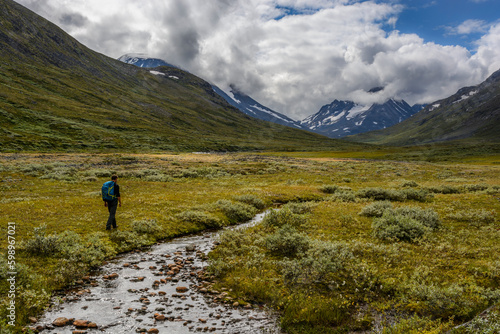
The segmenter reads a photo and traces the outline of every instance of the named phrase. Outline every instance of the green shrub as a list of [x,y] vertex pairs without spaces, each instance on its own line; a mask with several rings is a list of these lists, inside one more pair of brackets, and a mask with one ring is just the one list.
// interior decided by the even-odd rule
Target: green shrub
[[440,186],[434,186],[426,187],[427,190],[433,193],[450,194],[457,194],[461,192],[461,190],[457,187],[446,185],[442,185]]
[[325,185],[319,188],[320,191],[328,194],[332,194],[339,190],[339,186],[337,185]]
[[230,222],[237,223],[246,221],[250,220],[254,217],[257,212],[257,210],[251,205],[239,202],[234,202],[227,200],[220,200],[216,202],[216,206],[226,215]]
[[194,223],[199,224],[208,228],[219,228],[223,226],[223,224],[220,219],[208,213],[194,210],[189,210],[176,215],[177,219],[182,221]]
[[345,273],[346,267],[354,258],[353,254],[347,245],[339,242],[330,242],[315,240],[309,242],[309,246],[305,252],[299,259],[286,260],[281,263],[282,273],[285,279],[288,284],[294,284],[298,283],[309,284],[315,283],[320,284],[330,283],[331,279],[330,274]]
[[302,253],[308,249],[310,244],[309,238],[305,235],[299,232],[293,227],[289,225],[285,225],[273,234],[267,236],[264,241],[265,248],[273,254],[276,255],[288,257],[295,257],[298,253]]
[[437,229],[441,226],[441,222],[437,213],[432,209],[423,209],[416,207],[412,207],[404,206],[398,208],[394,210],[395,214],[406,216],[416,220],[425,226],[433,230]]
[[283,207],[282,209],[276,210],[272,210],[264,217],[263,222],[264,226],[277,228],[281,227],[285,225],[289,225],[297,228],[306,223],[307,220],[305,216],[294,213],[289,207]]
[[69,260],[74,263],[78,263],[87,265],[91,267],[100,266],[105,259],[116,254],[116,251],[112,245],[108,242],[104,241],[105,235],[101,232],[96,232],[89,235],[84,239],[78,234],[72,231],[65,231],[59,235],[59,240],[60,250],[58,256]]
[[407,198],[403,193],[393,190],[389,190],[381,188],[366,188],[359,190],[355,195],[360,198],[367,198],[372,200],[381,201],[385,200],[394,201],[403,201]]
[[475,227],[479,227],[486,224],[490,224],[495,222],[496,218],[496,212],[493,210],[489,211],[482,209],[473,209],[469,210],[465,210],[459,211],[455,213],[447,215],[447,218],[455,221],[468,223]]
[[375,218],[372,225],[374,236],[380,239],[387,240],[394,240],[407,241],[411,242],[422,237],[425,234],[430,231],[430,229],[415,219],[410,217],[387,210],[380,218]]
[[338,191],[329,198],[329,200],[335,201],[338,202],[356,202],[356,198],[355,194],[351,191]]
[[359,213],[359,215],[369,217],[381,217],[385,211],[393,208],[392,202],[388,201],[381,201],[379,202],[375,202],[368,205],[363,208]]
[[42,225],[33,229],[33,238],[25,242],[21,247],[26,251],[32,255],[44,256],[48,256],[56,254],[60,251],[60,245],[58,236],[54,234],[47,235],[46,229],[46,225]]
[[313,202],[299,202],[301,203],[293,202],[288,202],[288,203],[284,205],[282,209],[289,210],[294,214],[303,214],[312,212],[313,208],[317,206],[317,203]]
[[264,201],[258,197],[254,195],[242,195],[234,197],[235,202],[236,201],[241,202],[252,206],[259,210],[260,210],[264,209],[266,205]]
[[409,318],[398,320],[396,323],[382,329],[381,334],[405,334],[438,333],[443,333],[450,329],[453,325],[453,322],[443,323],[441,319],[434,320],[430,317],[422,317],[415,315]]
[[403,189],[400,194],[406,198],[406,200],[413,200],[421,202],[425,202],[431,199],[432,199],[433,195],[428,192],[427,190],[423,189],[416,189],[410,188],[412,189]]
[[408,187],[418,187],[419,185],[414,181],[404,181],[401,185],[401,187],[405,188]]
[[117,252],[122,252],[129,251],[136,248],[147,245],[149,242],[145,237],[134,232],[119,230],[113,230],[109,235],[109,239],[113,242],[117,244]]
[[484,184],[471,184],[467,185],[463,185],[462,188],[463,188],[465,192],[475,192],[487,190],[489,188],[488,185]]
[[160,232],[161,228],[156,221],[157,220],[151,219],[143,219],[145,220],[140,220],[132,222],[132,230],[137,233],[140,234],[156,234]]

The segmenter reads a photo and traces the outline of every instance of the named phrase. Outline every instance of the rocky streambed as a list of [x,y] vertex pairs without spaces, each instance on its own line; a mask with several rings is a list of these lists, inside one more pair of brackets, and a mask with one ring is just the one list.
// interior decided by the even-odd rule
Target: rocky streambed
[[[262,306],[248,304],[242,305],[229,297],[230,291],[215,291],[202,269],[207,265],[206,255],[213,246],[215,237],[218,232],[206,232],[199,235],[177,238],[171,241],[154,245],[146,251],[138,251],[121,255],[106,264],[94,275],[83,278],[76,288],[56,297],[54,304],[37,322],[30,327],[44,333],[157,333],[194,333],[198,332],[221,333],[280,333],[276,317],[267,312]],[[261,221],[265,214],[259,214],[251,221],[236,228],[241,228]]]

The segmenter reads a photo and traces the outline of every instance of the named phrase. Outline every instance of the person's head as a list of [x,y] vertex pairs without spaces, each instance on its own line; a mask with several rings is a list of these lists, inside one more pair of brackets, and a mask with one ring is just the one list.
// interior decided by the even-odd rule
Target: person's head
[[115,182],[117,182],[118,178],[118,176],[116,175],[112,175],[111,180]]

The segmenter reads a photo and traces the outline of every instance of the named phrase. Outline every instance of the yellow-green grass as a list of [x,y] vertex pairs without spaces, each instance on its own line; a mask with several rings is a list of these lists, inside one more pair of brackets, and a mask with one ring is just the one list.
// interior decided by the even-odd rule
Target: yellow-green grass
[[[46,225],[47,235],[73,231],[85,239],[96,237],[115,252],[134,248],[117,244],[116,232],[104,232],[107,212],[100,197],[100,188],[113,172],[119,174],[123,205],[117,213],[118,231],[135,232],[134,222],[153,219],[162,232],[145,236],[148,243],[202,230],[206,225],[184,221],[177,215],[187,211],[205,212],[227,224],[231,223],[216,202],[222,199],[234,200],[238,195],[250,195],[262,199],[268,208],[286,203],[314,201],[316,205],[309,214],[308,224],[300,231],[312,239],[343,242],[351,247],[358,260],[376,272],[375,281],[384,287],[379,291],[366,294],[347,291],[341,298],[337,292],[317,290],[302,294],[295,293],[294,288],[283,283],[279,270],[270,262],[264,261],[256,271],[250,272],[242,266],[236,270],[222,273],[217,284],[231,287],[235,297],[256,302],[267,302],[277,308],[299,320],[285,323],[290,331],[310,330],[325,331],[339,326],[352,329],[371,328],[373,321],[371,313],[359,311],[369,306],[370,312],[392,312],[425,316],[426,307],[411,299],[404,304],[393,292],[406,293],[418,268],[423,268],[429,280],[444,286],[474,282],[470,286],[493,289],[500,279],[492,276],[500,242],[498,219],[493,223],[473,225],[446,217],[459,212],[480,209],[496,214],[500,209],[498,189],[500,185],[499,167],[486,160],[484,164],[464,164],[351,160],[339,161],[338,153],[278,153],[270,154],[0,154],[0,193],[1,233],[6,236],[8,221],[16,224],[16,262],[26,265],[32,278],[26,278],[31,290],[40,292],[35,299],[45,303],[48,297],[41,293],[42,289],[49,293],[62,287],[92,268],[87,265],[68,264],[66,259],[53,255],[39,255],[26,252],[23,247],[33,236],[35,228]],[[336,185],[353,194],[360,189],[373,188],[399,190],[410,188],[423,190],[445,185],[462,191],[451,194],[436,193],[428,202],[393,202],[394,207],[411,205],[436,210],[443,222],[443,228],[414,243],[381,241],[373,237],[371,224],[374,218],[357,215],[372,200],[359,198],[354,202],[343,202],[320,190],[324,185]],[[43,309],[42,305],[18,315],[19,325]],[[290,307],[292,300],[300,300],[304,309]],[[463,185],[478,186],[482,191],[462,190]],[[2,253],[6,253],[7,237],[0,240]],[[0,290],[6,302],[6,286],[2,285]],[[435,325],[444,326],[448,319]],[[242,256],[238,261],[251,261]],[[335,321],[328,322],[328,317],[335,317]],[[264,229],[258,233],[271,233]],[[361,318],[352,315],[357,312]]]

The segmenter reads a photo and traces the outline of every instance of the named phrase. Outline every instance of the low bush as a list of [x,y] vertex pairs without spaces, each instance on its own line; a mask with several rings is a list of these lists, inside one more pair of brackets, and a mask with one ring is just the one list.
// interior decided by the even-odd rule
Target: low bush
[[431,199],[432,199],[433,195],[428,192],[427,190],[423,189],[415,189],[411,188],[409,189],[404,189],[401,191],[401,195],[407,200],[412,200],[420,202],[425,202]]
[[270,227],[279,228],[285,225],[289,225],[297,228],[301,226],[306,223],[307,219],[304,215],[297,214],[293,212],[290,208],[286,206],[279,210],[272,210],[264,217],[263,222],[264,226]]
[[459,222],[464,222],[469,224],[475,227],[479,227],[483,225],[494,223],[496,219],[496,211],[489,211],[482,209],[472,209],[470,210],[462,210],[452,214],[445,216],[449,219]]
[[379,202],[375,202],[368,205],[363,208],[359,213],[359,215],[369,217],[381,217],[385,211],[393,208],[392,202],[388,201],[381,201]]
[[410,217],[387,210],[381,217],[373,219],[372,227],[374,236],[380,239],[392,241],[393,240],[412,242],[420,238],[425,234],[430,231],[430,229],[415,219]]
[[216,202],[216,207],[220,209],[224,213],[231,223],[238,223],[242,222],[247,221],[253,218],[257,212],[256,208],[248,204],[240,202],[234,202],[227,200],[220,200]]
[[426,187],[425,189],[432,193],[449,194],[457,194],[461,192],[461,191],[458,187],[446,185],[441,185],[439,186],[434,186]]
[[303,214],[312,212],[313,208],[317,206],[317,203],[313,202],[299,202],[301,203],[293,202],[288,202],[288,203],[284,205],[282,209],[289,210],[294,214]]
[[267,236],[264,240],[264,244],[266,249],[270,252],[275,255],[287,257],[295,257],[298,253],[302,253],[309,248],[310,242],[309,238],[305,235],[299,232],[293,227],[289,225],[285,225],[272,234]]
[[338,242],[330,242],[315,240],[309,242],[305,251],[299,259],[287,260],[281,263],[282,272],[286,282],[289,284],[295,284],[299,283],[306,284],[318,283],[321,284],[330,282],[332,278],[328,275],[341,272],[345,272],[346,267],[354,258],[353,254],[345,244]]
[[385,189],[381,188],[366,188],[359,190],[355,195],[360,198],[366,198],[377,201],[382,201],[386,200],[393,201],[403,201],[407,198],[404,194],[398,191]]
[[339,202],[356,202],[356,198],[355,194],[351,191],[338,191],[329,198],[329,200]]
[[223,226],[222,221],[218,218],[208,213],[200,211],[193,210],[189,210],[176,215],[177,219],[182,221],[189,222],[202,225],[208,228],[219,228]]
[[394,210],[395,214],[403,215],[404,216],[409,217],[416,220],[420,223],[429,228],[433,230],[437,229],[441,227],[441,222],[438,215],[434,210],[430,209],[423,209],[416,207],[412,207],[404,206],[398,208]]
[[61,249],[58,236],[56,234],[52,234],[48,235],[46,231],[46,225],[42,225],[34,228],[33,237],[21,245],[21,249],[23,249],[29,253],[33,255],[40,256],[49,256],[58,253]]
[[464,191],[465,192],[475,192],[487,190],[489,187],[488,185],[484,184],[471,184],[467,185],[463,185],[462,188]]
[[320,191],[328,194],[332,194],[339,190],[340,187],[337,185],[325,185],[319,188]]
[[259,210],[260,210],[264,209],[266,205],[264,201],[258,197],[254,195],[242,195],[234,197],[235,202],[236,201],[241,202],[252,206]]
[[152,219],[145,219],[141,220],[135,221],[132,224],[132,230],[137,233],[140,234],[149,234],[153,235],[157,234],[161,231],[161,227],[158,224],[156,220]]
[[138,234],[134,232],[128,231],[118,230],[114,230],[109,234],[109,239],[117,245],[116,249],[119,253],[127,251],[144,246],[149,244],[149,241],[145,237]]

